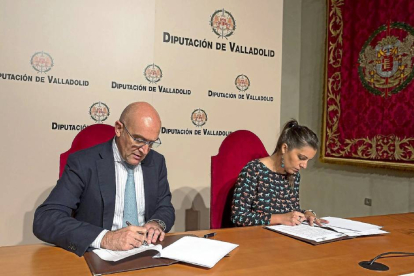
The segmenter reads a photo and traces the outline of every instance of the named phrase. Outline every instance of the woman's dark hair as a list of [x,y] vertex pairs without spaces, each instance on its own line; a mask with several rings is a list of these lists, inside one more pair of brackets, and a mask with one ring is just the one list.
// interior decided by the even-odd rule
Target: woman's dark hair
[[316,151],[318,147],[318,139],[316,134],[306,126],[302,126],[298,124],[297,120],[293,119],[286,123],[278,139],[277,143],[276,148],[273,154],[280,150],[283,144],[286,143],[289,151],[296,148],[301,148],[305,146],[310,146]]

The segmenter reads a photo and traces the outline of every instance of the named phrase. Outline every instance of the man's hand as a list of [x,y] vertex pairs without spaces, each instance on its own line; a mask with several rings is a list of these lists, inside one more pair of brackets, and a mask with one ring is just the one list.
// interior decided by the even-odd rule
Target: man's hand
[[112,250],[120,251],[129,250],[138,247],[140,247],[145,239],[147,231],[147,228],[143,227],[135,226],[130,226],[114,231],[110,231],[106,233],[101,242],[101,248]]
[[159,224],[155,221],[149,221],[151,222],[147,222],[143,227],[145,227],[147,231],[147,242],[148,244],[155,243],[159,238],[159,241],[163,241],[165,234]]

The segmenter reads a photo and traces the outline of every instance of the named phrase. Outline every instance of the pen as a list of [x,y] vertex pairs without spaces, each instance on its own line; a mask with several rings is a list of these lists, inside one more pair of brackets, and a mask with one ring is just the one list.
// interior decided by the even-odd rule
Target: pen
[[[146,240],[144,238],[144,242],[143,240],[142,245],[147,246],[148,246],[148,244]],[[128,221],[126,221],[127,226],[131,226],[132,224]],[[142,235],[145,235],[141,232],[136,232]]]
[[216,232],[212,232],[212,233],[205,234],[203,237],[203,238],[207,238],[214,237],[216,234]]

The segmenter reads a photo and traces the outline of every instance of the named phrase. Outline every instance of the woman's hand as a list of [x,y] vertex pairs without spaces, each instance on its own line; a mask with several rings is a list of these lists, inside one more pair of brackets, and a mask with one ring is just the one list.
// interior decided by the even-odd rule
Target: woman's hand
[[282,214],[272,214],[270,224],[280,224],[284,225],[293,226],[301,224],[306,218],[304,214],[300,212],[296,211],[293,211],[288,213]]
[[326,220],[317,218],[314,213],[310,211],[306,211],[305,213],[305,217],[311,227],[312,225],[313,227],[314,223],[322,227],[322,223],[330,223]]

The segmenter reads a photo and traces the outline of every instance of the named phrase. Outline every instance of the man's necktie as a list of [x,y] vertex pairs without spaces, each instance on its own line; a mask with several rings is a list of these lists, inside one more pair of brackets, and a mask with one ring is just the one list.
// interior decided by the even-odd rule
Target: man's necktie
[[137,207],[136,194],[134,176],[134,169],[132,168],[126,167],[128,172],[128,174],[125,188],[124,203],[123,228],[124,227],[126,227],[126,221],[128,221],[133,225],[138,225],[138,216]]

